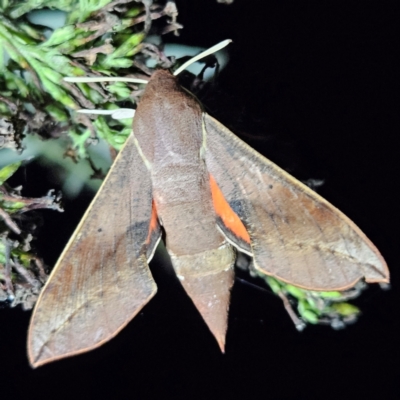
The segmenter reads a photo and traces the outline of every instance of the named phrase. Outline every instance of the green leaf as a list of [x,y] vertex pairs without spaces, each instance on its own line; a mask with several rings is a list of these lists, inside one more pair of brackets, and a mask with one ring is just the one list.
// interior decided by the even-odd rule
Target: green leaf
[[352,304],[346,303],[342,302],[344,303],[335,303],[331,306],[333,310],[343,317],[354,316],[360,313],[360,309]]
[[79,157],[81,158],[85,158],[87,157],[87,153],[86,149],[87,145],[87,140],[91,137],[91,133],[89,129],[86,129],[83,133],[79,133],[72,129],[68,132],[68,136],[72,139],[73,145],[73,147],[77,149]]
[[126,69],[132,67],[133,63],[132,59],[128,58],[117,58],[115,59],[110,59],[102,61],[102,67],[109,69],[113,68],[117,69],[124,68]]
[[15,74],[12,73],[7,70],[4,70],[4,75],[6,82],[7,89],[13,91],[17,90],[19,93],[21,97],[26,97],[28,96],[30,92],[29,88],[24,79],[21,78]]
[[282,291],[282,287],[281,286],[277,280],[269,276],[265,276],[265,279],[267,283],[270,287],[272,291],[276,294],[277,294]]
[[17,171],[21,164],[21,162],[15,162],[17,163],[10,164],[0,169],[0,185],[1,185],[7,180]]
[[129,35],[126,41],[125,41],[117,47],[115,51],[110,55],[110,58],[116,59],[117,58],[131,56],[137,53],[136,47],[144,40],[145,36],[143,33],[137,33],[139,34]]
[[307,322],[312,324],[316,324],[320,321],[319,320],[318,316],[314,309],[311,309],[306,301],[301,300],[298,304],[298,311],[301,317]]
[[131,91],[131,89],[127,87],[125,83],[121,82],[115,82],[117,83],[110,84],[108,87],[108,91],[118,96],[118,100],[123,100],[129,98]]
[[125,128],[121,130],[113,129],[108,125],[106,119],[100,115],[93,123],[96,129],[96,131],[100,138],[104,139],[113,147],[118,150],[122,147],[126,140],[132,130],[131,128]]
[[50,47],[59,45],[66,42],[75,37],[76,37],[77,33],[76,28],[74,25],[68,25],[61,28],[56,29],[52,34],[48,40],[41,45],[43,47]]
[[306,297],[305,292],[305,290],[295,286],[288,284],[286,284],[285,287],[286,291],[290,294],[298,299],[302,299]]
[[46,110],[53,119],[60,122],[66,122],[70,119],[67,113],[61,108],[54,104],[50,104],[45,107]]
[[334,291],[328,292],[324,291],[326,292],[317,292],[320,297],[327,299],[337,299],[342,297],[342,294],[340,292]]
[[3,209],[4,209],[9,213],[11,214],[16,213],[24,208],[27,205],[23,202],[19,201],[15,200],[17,201],[5,201],[1,203]]

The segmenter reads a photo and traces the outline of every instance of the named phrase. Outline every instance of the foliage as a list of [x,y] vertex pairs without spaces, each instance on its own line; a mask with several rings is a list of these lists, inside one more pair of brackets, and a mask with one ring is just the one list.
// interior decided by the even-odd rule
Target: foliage
[[[144,77],[152,72],[146,67],[146,60],[153,59],[157,66],[168,67],[172,64],[154,45],[143,41],[150,29],[152,21],[166,16],[171,17],[171,21],[165,19],[161,26],[155,24],[152,33],[161,34],[166,31],[177,30],[180,26],[175,22],[176,10],[169,2],[164,6],[144,4],[128,0],[112,1],[44,1],[32,0],[27,2],[3,1],[0,11],[0,135],[5,136],[5,129],[1,129],[1,125],[7,125],[7,137],[3,139],[3,147],[20,148],[20,139],[24,131],[28,134],[36,133],[46,138],[67,134],[70,138],[75,158],[85,158],[89,137],[93,140],[98,136],[107,140],[118,149],[129,133],[129,129],[118,121],[106,121],[95,127],[88,116],[78,114],[74,111],[81,108],[93,109],[98,108],[110,109],[120,102],[131,107],[135,102],[138,86],[122,82],[110,85],[93,83],[73,85],[62,79],[67,76],[117,76]],[[49,28],[30,23],[26,13],[44,7],[66,11],[66,24],[48,34]],[[122,140],[112,139],[113,135],[121,136]],[[17,125],[16,121],[26,121]]]
[[31,252],[30,244],[35,226],[29,223],[23,232],[16,221],[23,219],[21,215],[28,211],[45,208],[62,211],[59,202],[60,198],[50,191],[46,196],[39,198],[31,198],[21,197],[20,188],[12,189],[5,183],[16,171],[21,163],[15,163],[0,169],[0,292],[0,301],[8,301],[13,306],[20,304],[26,309],[30,309],[34,304],[42,286],[47,277],[41,260]]

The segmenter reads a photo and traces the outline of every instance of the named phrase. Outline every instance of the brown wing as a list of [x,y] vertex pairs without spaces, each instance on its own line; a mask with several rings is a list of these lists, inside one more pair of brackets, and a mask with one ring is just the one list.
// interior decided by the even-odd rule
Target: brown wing
[[147,264],[147,255],[151,255],[160,235],[159,222],[152,217],[152,190],[150,176],[136,148],[133,135],[131,136],[117,158],[102,186],[62,254],[40,296],[33,313],[29,330],[28,351],[31,365],[35,367],[58,359],[88,351],[101,345],[116,335],[140,310],[155,295],[156,287]]
[[207,166],[229,204],[243,222],[249,233],[255,267],[261,271],[284,281],[307,289],[318,290],[341,290],[351,287],[359,280],[364,277],[367,282],[389,282],[389,272],[384,260],[376,248],[354,223],[324,199],[248,146],[217,121],[204,113],[204,127],[207,133],[206,158]]

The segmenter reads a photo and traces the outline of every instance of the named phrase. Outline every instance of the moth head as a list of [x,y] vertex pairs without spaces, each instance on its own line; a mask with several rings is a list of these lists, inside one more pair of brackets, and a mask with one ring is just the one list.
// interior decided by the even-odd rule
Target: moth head
[[[64,80],[68,82],[77,83],[108,82],[128,82],[142,84],[150,84],[156,88],[159,93],[165,90],[168,91],[177,87],[177,85],[175,77],[178,75],[192,64],[208,56],[217,52],[225,47],[233,41],[230,39],[226,39],[190,59],[179,67],[173,74],[165,70],[156,70],[151,76],[150,80],[124,77],[97,77],[65,77]],[[76,111],[80,113],[105,115],[109,115],[114,119],[121,119],[130,118],[134,117],[135,109],[127,109],[105,110],[82,109]]]

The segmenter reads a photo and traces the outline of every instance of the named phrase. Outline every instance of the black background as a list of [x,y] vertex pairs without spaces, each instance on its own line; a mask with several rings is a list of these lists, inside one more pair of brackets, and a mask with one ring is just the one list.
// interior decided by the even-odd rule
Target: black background
[[[308,327],[302,334],[296,331],[278,299],[266,292],[236,281],[232,296],[226,354],[221,355],[214,340],[177,281],[158,257],[151,265],[159,289],[158,293],[136,318],[112,341],[95,351],[33,370],[28,365],[25,352],[26,334],[30,313],[15,309],[0,309],[0,397],[41,399],[54,398],[98,399],[102,398],[135,399],[228,399],[232,398],[293,399],[399,399],[398,304],[398,243],[397,156],[398,125],[394,127],[399,105],[395,103],[395,28],[397,24],[394,2],[338,1],[259,1],[237,0],[230,6],[217,4],[215,0],[176,1],[180,12],[179,21],[185,26],[179,38],[169,36],[166,40],[208,47],[228,37],[234,41],[230,48],[231,62],[218,79],[218,86],[209,90],[202,99],[210,114],[214,115],[252,146],[300,179],[323,178],[326,184],[318,191],[352,219],[378,247],[387,261],[392,273],[392,290],[382,292],[376,284],[356,302],[364,312],[358,323],[339,332],[325,327]],[[45,212],[45,222],[38,246],[47,264],[53,265],[90,199],[84,197],[77,202],[66,204],[66,213]],[[29,182],[37,167],[27,167],[25,185],[34,195],[42,195],[50,187],[48,182]]]

